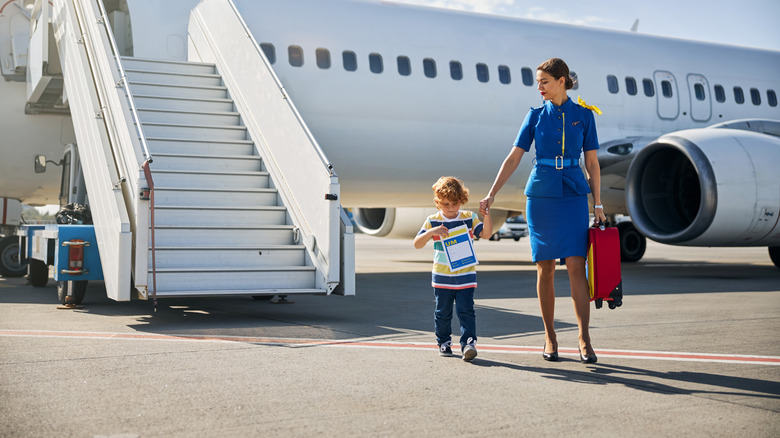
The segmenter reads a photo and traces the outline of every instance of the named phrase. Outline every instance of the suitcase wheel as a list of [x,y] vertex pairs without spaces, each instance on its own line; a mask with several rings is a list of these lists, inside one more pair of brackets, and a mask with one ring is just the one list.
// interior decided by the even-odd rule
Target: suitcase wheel
[[609,309],[613,309],[612,310],[616,308],[617,307],[615,303],[613,302],[609,302],[608,305]]

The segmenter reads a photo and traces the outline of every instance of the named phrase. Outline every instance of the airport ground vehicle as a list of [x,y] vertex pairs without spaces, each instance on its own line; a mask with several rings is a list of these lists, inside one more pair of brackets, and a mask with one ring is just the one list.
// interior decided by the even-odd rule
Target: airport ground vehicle
[[503,238],[511,238],[516,241],[520,241],[520,238],[528,236],[528,225],[523,215],[509,217],[504,223],[497,232],[490,237],[490,240],[495,240],[497,241]]

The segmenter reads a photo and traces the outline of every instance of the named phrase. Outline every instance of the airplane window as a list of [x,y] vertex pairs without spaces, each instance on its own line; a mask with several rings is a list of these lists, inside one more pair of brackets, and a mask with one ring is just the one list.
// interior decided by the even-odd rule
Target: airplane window
[[260,45],[266,57],[272,65],[276,62],[275,48],[272,44],[268,43],[261,43]]
[[489,81],[489,74],[487,65],[483,63],[478,63],[476,66],[477,76],[479,81],[485,83]]
[[319,68],[324,69],[329,69],[331,66],[331,61],[330,54],[328,50],[323,48],[316,49],[316,61]]
[[531,69],[527,67],[525,67],[521,69],[522,79],[523,84],[527,86],[532,86],[534,82],[534,80],[533,73]]
[[504,65],[499,65],[498,69],[499,73],[499,79],[502,84],[510,84],[511,82],[511,76],[509,67]]
[[767,96],[768,104],[772,107],[776,107],[778,103],[777,96],[775,92],[776,91],[769,89],[771,90],[767,90]]
[[410,59],[405,56],[398,56],[397,59],[398,71],[400,75],[407,76],[411,74],[411,70]]
[[616,76],[612,75],[608,75],[607,78],[608,85],[608,89],[610,93],[615,94],[619,92],[618,80],[617,80]]
[[705,100],[705,92],[704,88],[702,84],[696,83],[698,84],[694,84],[694,90],[695,96],[697,100],[701,101]]
[[760,105],[761,103],[760,91],[755,88],[751,88],[750,90],[752,103],[755,105]]
[[626,77],[625,81],[627,93],[632,96],[637,94],[637,85],[636,80],[632,77]]
[[652,80],[646,78],[642,81],[643,85],[644,93],[647,97],[653,97],[655,93],[654,86],[654,84]]
[[662,89],[662,95],[667,98],[669,98],[673,97],[673,93],[672,86],[671,82],[667,80],[663,80],[661,83]]
[[462,67],[461,63],[457,61],[451,61],[450,64],[450,68],[451,78],[454,80],[460,80],[463,78],[463,74]]
[[715,85],[714,88],[715,97],[716,101],[721,102],[725,102],[726,98],[725,96],[725,92],[724,88],[720,85]]
[[356,71],[357,67],[357,59],[356,54],[352,51],[344,51],[342,55],[343,55],[343,66],[346,71]]
[[288,46],[288,55],[289,61],[292,66],[299,67],[303,66],[303,50],[298,46]]
[[381,55],[372,52],[369,56],[369,62],[370,70],[374,73],[378,74],[383,72],[383,63]]
[[733,90],[734,90],[734,95],[736,103],[741,104],[743,104],[745,100],[743,91],[741,87],[735,86]]
[[429,58],[425,58],[423,61],[424,71],[425,76],[429,78],[435,78],[437,74],[436,65],[435,61],[433,59]]
[[570,71],[570,77],[572,78],[573,84],[573,90],[577,90],[579,87],[579,83],[577,73],[573,71]]

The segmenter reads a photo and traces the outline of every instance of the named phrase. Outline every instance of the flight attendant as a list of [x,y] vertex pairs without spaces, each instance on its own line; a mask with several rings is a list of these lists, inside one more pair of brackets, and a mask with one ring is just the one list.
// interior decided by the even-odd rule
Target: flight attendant
[[[581,363],[594,363],[598,360],[592,346],[589,331],[589,289],[586,276],[587,231],[589,227],[588,192],[593,196],[595,222],[606,221],[600,198],[600,170],[597,158],[598,142],[593,111],[601,112],[596,107],[585,107],[585,102],[574,103],[566,94],[574,85],[565,61],[557,58],[552,58],[539,65],[536,71],[537,87],[545,101],[543,105],[530,111],[525,118],[511,151],[504,161],[487,196],[480,203],[480,211],[484,215],[493,203],[497,194],[518,166],[524,154],[534,142],[536,151],[535,165],[529,177],[525,192],[527,197],[526,216],[528,222],[533,262],[537,263],[537,290],[545,331],[544,360],[558,361],[558,343],[554,327],[554,312],[555,302],[554,279],[556,259],[565,261],[570,281],[572,298],[579,328],[579,350]],[[583,152],[587,178],[580,168]]]

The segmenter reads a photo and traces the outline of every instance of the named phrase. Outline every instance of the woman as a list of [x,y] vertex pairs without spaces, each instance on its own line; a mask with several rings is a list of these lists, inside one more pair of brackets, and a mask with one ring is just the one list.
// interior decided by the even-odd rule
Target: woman
[[[530,111],[523,122],[512,150],[504,161],[489,193],[480,203],[480,210],[483,215],[493,203],[496,195],[510,177],[534,141],[536,149],[536,163],[530,175],[525,191],[527,198],[526,217],[528,221],[533,260],[537,265],[537,289],[545,330],[544,360],[558,361],[558,344],[554,328],[554,309],[555,303],[554,278],[556,258],[565,261],[571,286],[571,294],[579,328],[579,350],[581,363],[595,363],[597,359],[589,335],[589,289],[586,277],[587,230],[589,226],[588,192],[593,194],[595,222],[602,222],[606,220],[600,200],[600,172],[597,156],[598,142],[594,118],[591,110],[575,103],[567,96],[567,90],[574,87],[568,67],[562,59],[551,58],[537,68],[537,87],[545,101],[543,105]],[[582,150],[588,178],[580,170],[580,159]]]

